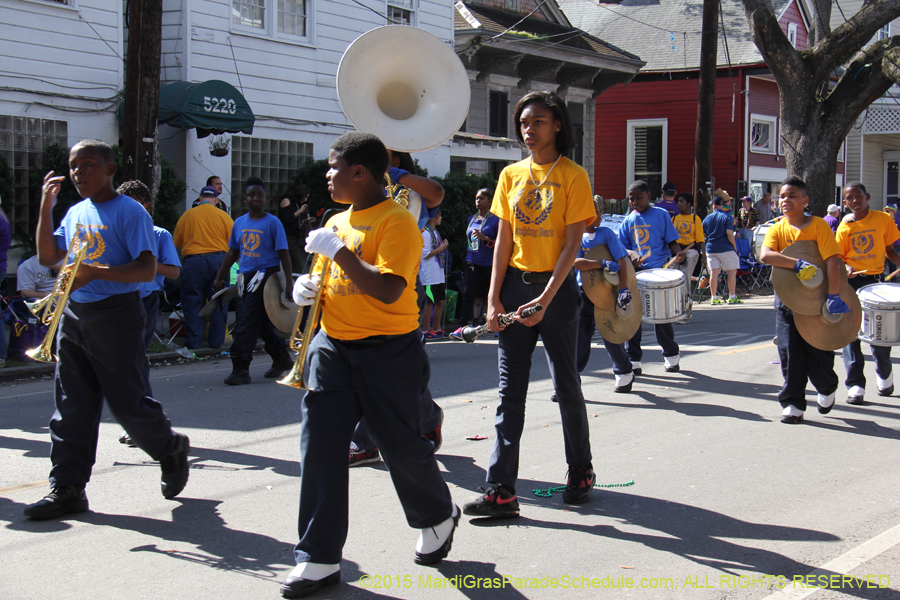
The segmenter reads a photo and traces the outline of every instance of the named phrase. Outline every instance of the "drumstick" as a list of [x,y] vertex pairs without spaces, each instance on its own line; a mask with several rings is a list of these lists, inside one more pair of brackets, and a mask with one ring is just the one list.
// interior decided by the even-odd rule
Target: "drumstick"
[[678,256],[674,256],[664,265],[663,269],[668,269],[672,263],[674,263],[677,257]]
[[900,269],[897,270],[889,274],[885,279],[885,281],[889,281],[895,276],[899,274],[900,274]]

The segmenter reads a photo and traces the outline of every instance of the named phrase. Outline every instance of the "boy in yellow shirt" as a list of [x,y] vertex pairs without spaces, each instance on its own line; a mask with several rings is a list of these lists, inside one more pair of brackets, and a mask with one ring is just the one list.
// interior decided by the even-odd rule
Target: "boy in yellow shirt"
[[[351,208],[332,217],[325,226],[310,233],[305,250],[319,255],[310,275],[302,275],[295,284],[293,298],[299,305],[311,305],[320,285],[324,285],[322,327],[310,344],[308,358],[308,389],[302,401],[301,482],[299,517],[299,541],[295,548],[296,566],[280,589],[285,598],[301,598],[340,581],[340,564],[348,527],[348,449],[354,428],[363,415],[386,463],[409,525],[421,530],[414,559],[417,564],[437,564],[449,553],[460,512],[455,506],[434,457],[434,445],[421,436],[421,395],[426,389],[431,369],[419,333],[415,285],[422,243],[415,219],[407,209],[386,199],[382,182],[388,165],[388,152],[378,137],[353,131],[336,139],[329,153],[328,188],[334,200]],[[331,259],[329,270],[323,272],[324,258]]]
[[[839,295],[839,269],[843,268],[838,247],[829,225],[821,218],[803,214],[809,202],[805,182],[798,177],[790,177],[782,183],[779,201],[784,217],[768,230],[761,251],[761,261],[772,266],[797,270],[798,279],[809,280],[819,268],[805,261],[784,255],[782,251],[796,241],[812,240],[817,243],[820,255],[825,262],[828,276],[828,298],[826,304],[831,314],[848,313],[849,309]],[[778,398],[783,408],[781,422],[788,424],[802,423],[806,407],[805,391],[808,379],[818,391],[818,410],[822,415],[832,411],[838,380],[833,368],[834,354],[813,347],[801,337],[795,325],[792,311],[783,304],[776,291],[775,301],[777,345],[784,382]]]
[[[836,239],[848,273],[848,282],[855,291],[866,285],[877,283],[884,269],[885,257],[896,264],[900,264],[900,257],[892,246],[900,237],[900,232],[890,215],[884,212],[870,210],[868,204],[870,197],[862,183],[853,181],[843,189],[844,204],[852,213],[844,218],[837,228]],[[847,403],[857,405],[864,404],[865,381],[864,370],[865,361],[861,348],[861,341],[857,339],[843,349],[843,358],[847,375],[845,383],[848,389]],[[890,353],[891,347],[871,345],[876,371],[877,387],[879,396],[890,396],[894,389]]]

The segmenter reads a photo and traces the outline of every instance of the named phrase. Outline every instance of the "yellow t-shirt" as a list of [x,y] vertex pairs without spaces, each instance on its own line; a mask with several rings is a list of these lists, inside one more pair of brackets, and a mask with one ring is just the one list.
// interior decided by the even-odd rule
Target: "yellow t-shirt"
[[553,164],[531,166],[535,181],[540,183],[550,172],[549,178],[538,188],[532,183],[528,159],[506,167],[501,174],[490,211],[509,223],[512,229],[513,245],[509,266],[528,271],[541,272],[553,271],[565,243],[565,230],[567,225],[582,223],[586,226],[596,219],[590,183],[585,169],[563,156],[550,173]]
[[864,271],[870,275],[876,275],[883,272],[886,255],[885,248],[900,239],[900,232],[893,220],[892,216],[880,211],[869,210],[867,216],[860,221],[847,222],[842,220],[837,229],[836,240],[841,251],[844,262],[856,271]]
[[[674,226],[680,237],[677,242],[683,246],[685,246],[693,242],[698,246],[703,243],[705,240],[701,219],[696,215],[683,215],[679,214],[674,217],[673,222]],[[698,250],[703,250],[699,247]]]
[[173,236],[175,247],[180,248],[182,256],[186,256],[220,251],[224,252],[228,250],[228,244],[234,222],[230,216],[210,203],[203,203],[198,206],[187,210],[177,222]]
[[763,245],[779,253],[796,241],[812,240],[816,242],[821,258],[825,260],[834,255],[840,255],[840,249],[835,240],[834,235],[828,223],[819,217],[812,217],[812,221],[802,230],[792,227],[786,218],[779,221],[769,228],[764,239]]
[[[343,340],[355,340],[378,335],[395,335],[409,333],[419,326],[419,317],[415,284],[423,243],[416,221],[408,210],[396,202],[384,201],[373,207],[363,210],[347,210],[331,217],[325,227],[336,227],[338,235],[347,247],[363,261],[378,268],[380,272],[402,276],[407,284],[400,298],[392,304],[386,304],[362,293],[336,263],[332,262],[328,273],[323,279],[322,329],[332,338]],[[318,257],[314,271],[321,274],[322,257]]]

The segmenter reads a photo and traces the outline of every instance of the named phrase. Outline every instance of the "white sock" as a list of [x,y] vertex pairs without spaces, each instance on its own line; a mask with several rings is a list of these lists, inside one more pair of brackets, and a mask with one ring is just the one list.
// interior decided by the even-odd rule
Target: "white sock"
[[674,366],[678,366],[680,361],[680,355],[681,354],[669,357],[664,357],[664,361],[666,366],[672,367]]
[[459,512],[458,508],[454,503],[451,517],[440,523],[434,526],[421,529],[419,538],[416,547],[416,552],[420,554],[429,554],[441,548],[448,539],[454,528],[454,517],[458,517]]
[[326,564],[318,563],[304,562],[296,565],[289,576],[314,581],[320,580],[340,570],[340,564]]
[[633,372],[625,374],[615,374],[615,379],[616,387],[622,387],[626,385],[634,380],[634,376]]
[[891,372],[886,379],[882,379],[876,375],[877,385],[879,390],[884,390],[889,388],[894,385],[893,380],[893,375]]
[[863,387],[857,386],[853,386],[848,389],[848,396],[864,397],[865,392]]
[[785,407],[782,413],[782,416],[801,416],[805,413],[798,408],[792,405],[787,405],[789,406]]
[[822,394],[817,394],[817,401],[820,407],[827,408],[833,405],[835,401],[835,394],[833,391],[830,395],[826,396]]

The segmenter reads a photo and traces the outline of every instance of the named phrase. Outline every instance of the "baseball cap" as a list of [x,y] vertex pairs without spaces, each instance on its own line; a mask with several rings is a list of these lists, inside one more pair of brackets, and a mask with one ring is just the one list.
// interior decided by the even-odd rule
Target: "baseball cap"
[[666,182],[661,189],[665,192],[669,192],[670,193],[678,191],[674,183],[670,182]]
[[713,200],[713,205],[724,205],[724,201],[722,197],[720,196],[715,196]]
[[827,207],[826,211],[827,213],[838,212],[840,211],[840,207],[835,204],[831,204]]
[[884,207],[885,212],[886,211],[897,212],[897,206],[893,204],[889,204]]
[[741,198],[742,203],[744,201],[752,202],[752,198],[749,196],[745,196]]
[[204,186],[200,192],[200,196],[204,196],[209,195],[215,197],[219,194],[214,187],[210,186]]

